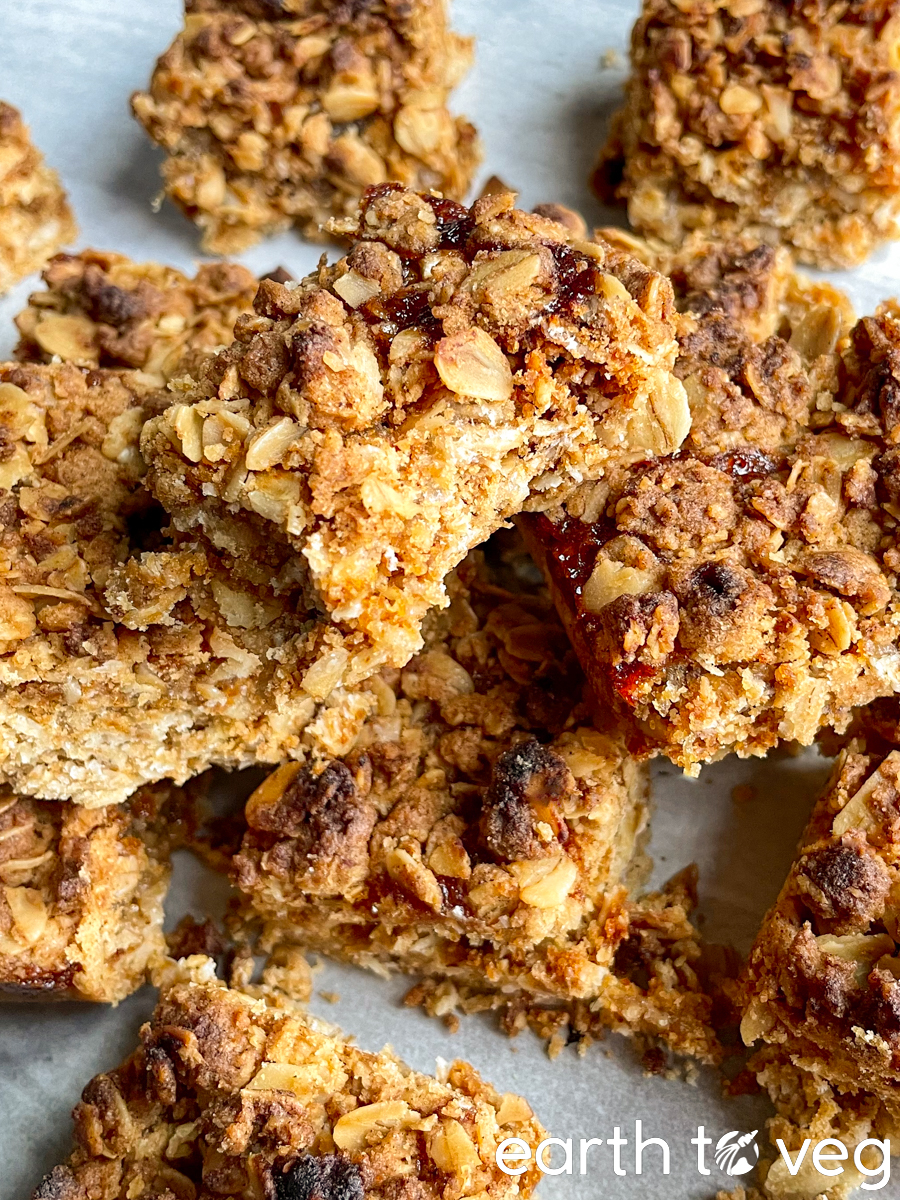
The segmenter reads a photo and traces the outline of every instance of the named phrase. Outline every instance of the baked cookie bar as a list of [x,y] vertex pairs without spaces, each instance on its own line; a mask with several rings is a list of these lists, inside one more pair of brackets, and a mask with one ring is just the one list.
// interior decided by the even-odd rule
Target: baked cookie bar
[[853,707],[900,690],[897,471],[900,311],[891,302],[853,326],[847,301],[826,284],[804,284],[793,277],[784,253],[765,246],[705,246],[696,242],[668,260],[682,313],[677,374],[684,380],[692,411],[692,429],[678,456],[626,466],[612,464],[602,483],[583,488],[555,511],[522,521],[532,550],[541,558],[587,674],[601,699],[629,728],[634,753],[661,751],[689,771],[728,752],[759,755],[783,739],[810,744],[821,727],[846,728]]
[[[522,556],[498,563],[496,541],[472,554],[449,581],[451,605],[428,619],[425,649],[401,671],[385,672],[368,683],[379,703],[349,754],[312,767],[293,764],[280,767],[257,788],[246,805],[247,830],[234,867],[247,925],[259,924],[264,950],[297,944],[380,971],[396,970],[427,977],[411,997],[438,1015],[496,1007],[511,1030],[527,1019],[551,1035],[565,1023],[581,1036],[602,1025],[664,1036],[669,1044],[708,1059],[718,1053],[707,1000],[696,980],[700,951],[682,898],[635,901],[650,864],[642,850],[648,815],[648,774],[629,757],[618,735],[597,730],[582,699],[583,680],[533,564]],[[644,985],[632,982],[644,968]]]
[[166,783],[141,789],[124,804],[92,809],[66,803],[32,800],[4,791],[0,798],[0,996],[75,999],[116,1003],[144,983],[148,969],[167,955],[162,928],[164,899],[169,880],[169,852],[180,839],[185,800],[180,790]]
[[760,1039],[767,1045],[749,1064],[772,1096],[779,1115],[772,1130],[793,1150],[799,1147],[779,1130],[832,1124],[825,1136],[838,1137],[852,1152],[864,1138],[900,1137],[900,990],[896,906],[900,888],[900,866],[896,849],[900,816],[900,753],[875,736],[851,739],[838,757],[830,782],[817,802],[796,860],[775,905],[766,917],[749,958],[742,985],[744,1010],[741,1033],[748,1046]]
[[389,1053],[366,1053],[311,1018],[217,983],[210,959],[185,959],[141,1033],[141,1045],[120,1068],[91,1080],[75,1110],[75,1148],[67,1164],[56,1167],[35,1191],[33,1200],[120,1200],[137,1195],[192,1197],[200,1189],[224,1196],[266,1196],[281,1200],[309,1197],[391,1200],[401,1195],[443,1200],[479,1195],[505,1200],[532,1195],[539,1173],[534,1163],[518,1178],[502,1173],[495,1160],[498,1146],[509,1137],[521,1138],[534,1149],[546,1135],[524,1100],[510,1093],[500,1095],[465,1062],[454,1061],[438,1079],[413,1072]]
[[362,4],[338,0],[187,0],[184,29],[158,62],[147,92],[132,97],[133,113],[167,156],[163,166],[166,195],[202,228],[204,250],[230,255],[295,224],[308,236],[319,239],[327,219],[351,213],[366,187],[395,179],[410,187],[463,199],[481,156],[475,129],[463,117],[454,118],[446,108],[449,94],[470,66],[473,42],[448,31],[444,0],[383,0]]
[[46,166],[41,155],[31,142],[28,131],[16,109],[0,100],[0,295],[7,291],[20,279],[43,266],[50,256],[76,237],[77,229],[57,173]]
[[402,667],[421,645],[420,625],[429,608],[446,603],[444,578],[472,549],[526,504],[541,507],[622,455],[639,457],[676,450],[688,429],[688,408],[683,386],[673,373],[675,346],[671,290],[666,280],[630,255],[604,243],[584,242],[555,220],[515,210],[512,193],[490,194],[470,208],[388,184],[368,191],[351,231],[356,244],[347,256],[294,285],[262,280],[253,316],[238,320],[234,345],[210,361],[182,402],[147,425],[140,445],[150,467],[148,483],[180,529],[239,559],[265,559],[331,620],[337,641],[328,663],[332,684],[354,685],[384,665]]
[[272,579],[256,580],[210,550],[164,536],[165,517],[143,485],[144,464],[136,444],[146,416],[168,403],[171,393],[143,385],[139,372],[81,368],[61,363],[0,365],[0,417],[7,453],[0,465],[2,532],[0,539],[0,779],[17,793],[99,806],[120,803],[144,783],[167,777],[181,782],[215,763],[236,767],[303,754],[302,730],[309,725],[338,753],[366,714],[365,706],[338,691],[326,716],[319,713],[303,673],[326,654],[329,630],[296,601],[277,594]]
[[677,247],[689,232],[700,229],[721,238],[741,233],[792,246],[800,260],[820,266],[849,266],[862,262],[881,241],[897,237],[900,208],[900,136],[897,119],[900,92],[895,63],[897,51],[896,8],[889,2],[856,7],[833,2],[784,5],[773,1],[716,3],[712,0],[645,0],[632,34],[630,75],[623,108],[616,114],[596,177],[600,192],[626,200],[630,223],[641,232]]
[[140,372],[141,383],[161,387],[176,375],[198,366],[202,357],[231,344],[236,318],[251,311],[258,280],[247,268],[231,263],[203,264],[192,279],[174,268],[154,263],[136,263],[122,255],[88,249],[76,255],[58,255],[46,266],[42,277],[45,288],[30,295],[27,307],[15,318],[20,335],[16,358],[32,362],[67,361],[83,367],[126,368]]

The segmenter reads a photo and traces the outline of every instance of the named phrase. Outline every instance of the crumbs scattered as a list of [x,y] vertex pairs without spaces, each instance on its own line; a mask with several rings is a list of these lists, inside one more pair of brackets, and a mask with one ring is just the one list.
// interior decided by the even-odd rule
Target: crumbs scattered
[[318,994],[322,999],[331,1004],[337,1004],[340,1000],[340,994],[337,992],[325,990],[320,990]]
[[600,63],[601,70],[618,69],[623,68],[625,64],[622,55],[618,49],[611,47],[605,50],[601,56]]

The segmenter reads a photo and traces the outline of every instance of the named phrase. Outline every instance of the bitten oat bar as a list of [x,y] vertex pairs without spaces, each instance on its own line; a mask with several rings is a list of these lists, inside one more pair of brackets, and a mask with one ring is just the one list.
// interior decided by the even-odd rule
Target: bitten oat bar
[[467,1064],[456,1060],[439,1080],[412,1071],[389,1053],[364,1053],[311,1019],[217,984],[210,959],[186,959],[180,974],[191,973],[196,981],[180,980],[165,989],[153,1017],[141,1030],[141,1047],[120,1067],[89,1082],[75,1111],[75,1149],[67,1164],[55,1168],[35,1191],[34,1200],[120,1200],[136,1196],[265,1196],[277,1200],[407,1200],[459,1200],[468,1195],[503,1200],[530,1197],[540,1173],[533,1164],[517,1179],[501,1172],[495,1161],[497,1147],[508,1137],[522,1138],[534,1150],[545,1135],[525,1100],[510,1093],[500,1095]]
[[847,302],[826,285],[798,284],[781,252],[765,247],[706,248],[694,244],[670,264],[682,309],[678,374],[685,381],[694,423],[678,456],[631,466],[612,465],[603,483],[584,488],[554,513],[522,522],[533,550],[541,557],[587,674],[599,695],[629,728],[634,753],[661,751],[687,770],[727,753],[761,754],[782,739],[810,744],[822,726],[847,727],[852,707],[900,691],[900,618],[897,469],[900,432],[900,311],[891,303],[853,326]]
[[184,30],[157,63],[148,92],[133,96],[133,112],[150,135],[168,154],[163,166],[166,194],[203,230],[203,247],[228,255],[247,248],[262,237],[298,225],[308,237],[320,238],[327,219],[351,213],[366,186],[397,180],[410,187],[463,199],[481,156],[472,124],[447,112],[447,98],[471,62],[472,42],[447,30],[444,0],[375,0],[363,4],[337,0],[187,0]]
[[163,903],[169,879],[169,853],[178,838],[182,799],[180,791],[167,783],[141,789],[126,804],[90,810],[71,804],[19,798],[5,791],[0,797],[0,996],[77,999],[110,1002],[121,1000],[144,982],[148,968],[167,955],[162,929]]
[[385,664],[402,667],[421,645],[420,625],[428,608],[445,603],[444,578],[472,548],[526,504],[540,508],[621,456],[638,457],[675,450],[688,430],[685,390],[672,373],[675,347],[671,289],[663,277],[609,244],[583,242],[556,221],[515,210],[512,194],[489,195],[471,208],[390,185],[366,193],[349,255],[296,285],[262,281],[254,315],[237,321],[235,345],[209,362],[192,395],[145,428],[141,448],[150,466],[149,485],[179,528],[238,558],[266,556],[331,619],[338,642],[321,674],[352,685]]
[[271,579],[253,581],[254,563],[236,565],[188,542],[169,543],[160,531],[166,519],[142,484],[144,466],[136,444],[145,417],[169,401],[171,394],[142,386],[140,372],[87,370],[64,364],[0,366],[0,424],[8,452],[0,467],[0,779],[17,793],[100,806],[123,801],[142,784],[167,776],[180,782],[215,763],[235,767],[304,753],[300,732],[311,723],[334,753],[350,743],[366,711],[365,702],[337,693],[328,714],[317,718],[308,668],[327,652],[330,631],[304,608],[277,595]]
[[743,232],[792,246],[801,260],[822,267],[860,264],[881,241],[900,236],[900,84],[896,72],[898,7],[890,1],[860,5],[806,0],[789,6],[767,0],[646,0],[632,34],[632,68],[623,109],[617,114],[596,176],[600,192],[627,200],[629,221],[640,231],[677,247],[691,230],[704,230],[720,238]]
[[833,1128],[821,1136],[838,1136],[851,1149],[866,1137],[900,1137],[900,927],[897,916],[900,893],[900,754],[873,737],[852,740],[839,756],[829,784],[814,809],[797,858],[777,902],[766,917],[750,956],[743,981],[744,1015],[740,1031],[748,1046],[760,1038],[768,1045],[749,1063],[771,1095],[779,1114],[771,1131],[796,1149],[780,1130],[830,1120]]
[[[311,769],[290,763],[262,783],[246,804],[247,833],[235,862],[235,880],[244,894],[244,919],[261,924],[264,949],[295,943],[381,971],[388,968],[428,977],[412,996],[435,1013],[497,1007],[511,1029],[529,1017],[547,1033],[567,1023],[582,1035],[601,1024],[665,1037],[669,1044],[707,1059],[717,1054],[708,1001],[696,981],[698,946],[683,905],[633,901],[650,865],[641,848],[648,814],[648,778],[615,735],[596,731],[581,700],[583,680],[543,590],[508,577],[509,591],[475,551],[450,581],[451,606],[428,620],[426,649],[403,669],[370,681],[380,707],[358,736],[353,753]],[[629,980],[629,968],[641,962],[646,974],[643,988]]]
[[43,270],[45,289],[34,293],[15,321],[21,335],[15,356],[27,362],[50,362],[54,357],[86,367],[128,368],[139,371],[141,383],[161,387],[176,374],[197,367],[202,357],[231,344],[236,318],[252,310],[252,302],[258,285],[255,276],[241,265],[224,263],[202,265],[193,279],[170,267],[152,263],[138,264],[119,254],[89,250],[73,255],[58,255]]
[[77,229],[57,174],[45,165],[42,156],[31,143],[27,129],[17,111],[0,100],[0,294],[6,292],[15,282],[41,267],[51,255],[76,237]]

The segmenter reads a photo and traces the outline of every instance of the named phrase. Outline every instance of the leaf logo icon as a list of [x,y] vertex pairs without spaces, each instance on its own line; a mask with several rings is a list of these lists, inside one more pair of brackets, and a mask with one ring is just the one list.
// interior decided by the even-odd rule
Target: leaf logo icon
[[715,1160],[718,1167],[730,1176],[742,1175],[752,1170],[759,1158],[759,1150],[754,1140],[759,1130],[742,1135],[739,1131],[732,1131],[723,1135],[717,1142],[715,1152]]

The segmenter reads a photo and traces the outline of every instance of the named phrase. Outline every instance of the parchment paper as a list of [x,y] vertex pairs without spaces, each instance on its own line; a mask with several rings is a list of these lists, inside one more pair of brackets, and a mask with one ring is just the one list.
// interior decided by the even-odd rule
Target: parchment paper
[[[313,1008],[374,1050],[389,1042],[413,1067],[433,1071],[436,1057],[466,1057],[500,1088],[524,1092],[550,1131],[559,1138],[610,1137],[616,1124],[630,1143],[622,1152],[623,1177],[614,1175],[609,1146],[591,1152],[588,1174],[545,1178],[543,1200],[700,1198],[753,1177],[730,1180],[715,1167],[702,1178],[690,1140],[702,1124],[708,1136],[759,1128],[769,1109],[759,1097],[725,1100],[715,1073],[702,1071],[696,1083],[645,1076],[627,1042],[613,1036],[581,1058],[570,1048],[551,1063],[541,1043],[529,1033],[508,1040],[489,1018],[464,1018],[458,1034],[399,1003],[410,982],[400,976],[389,981],[330,963],[317,975]],[[182,23],[178,0],[0,0],[0,96],[21,108],[39,146],[64,177],[81,227],[80,243],[191,268],[198,257],[196,230],[167,204],[155,215],[149,204],[159,187],[158,156],[128,112],[128,95],[147,81],[153,63]],[[476,122],[487,146],[483,176],[493,173],[521,189],[525,206],[555,199],[581,209],[591,223],[609,223],[618,215],[600,210],[585,182],[624,77],[626,46],[636,6],[608,0],[455,0],[455,25],[478,36],[477,64],[454,102]],[[727,761],[705,769],[695,783],[667,764],[657,766],[652,849],[658,883],[692,860],[701,866],[701,916],[708,936],[748,948],[761,916],[778,891],[813,798],[829,765],[811,752],[797,758],[777,754],[764,761]],[[84,1005],[5,1005],[0,1013],[0,1199],[26,1200],[42,1175],[68,1152],[69,1112],[90,1077],[117,1064],[135,1044],[138,1027],[153,1007],[153,992],[147,988],[115,1009]],[[167,909],[172,925],[184,911],[221,910],[226,886],[181,855]],[[895,290],[899,246],[854,273],[836,277],[863,314]],[[258,272],[282,264],[299,276],[313,267],[322,249],[287,234],[253,249],[242,260]],[[7,355],[15,341],[10,321],[36,283],[32,278],[0,302],[0,355]],[[642,1175],[634,1174],[634,1121],[641,1120],[643,1137],[661,1137],[670,1144],[670,1175],[662,1175],[660,1150],[646,1150]],[[752,784],[756,798],[735,802],[732,788]],[[900,1196],[896,1178],[879,1196]],[[326,1003],[319,991],[337,992],[341,1000]]]

